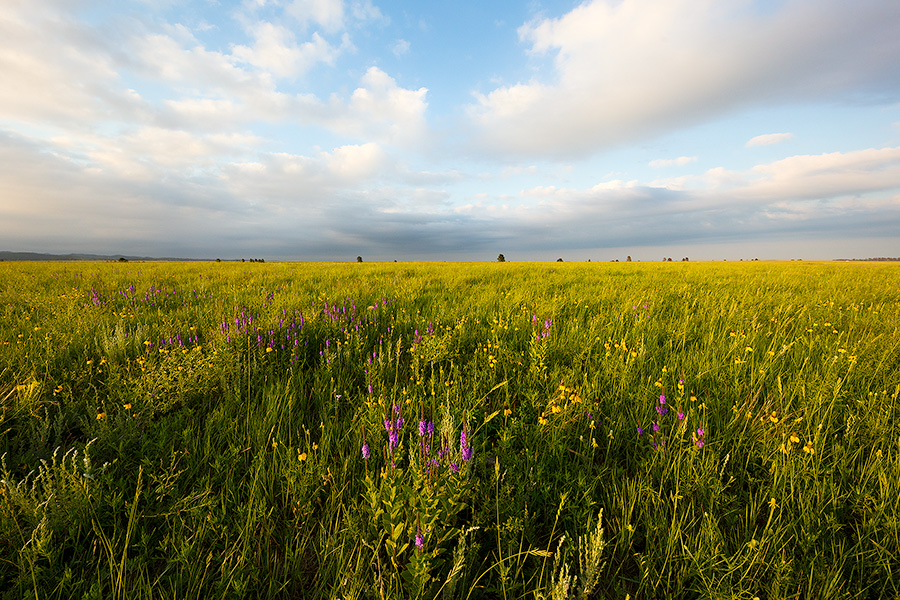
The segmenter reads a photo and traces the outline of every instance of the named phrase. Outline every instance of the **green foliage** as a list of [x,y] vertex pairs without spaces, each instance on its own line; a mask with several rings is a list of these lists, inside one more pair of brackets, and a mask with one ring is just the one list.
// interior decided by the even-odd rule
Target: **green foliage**
[[900,453],[896,425],[900,412],[900,301],[895,264],[776,263],[446,264],[262,264],[252,263],[4,263],[0,268],[0,557],[0,597],[507,598],[645,597],[875,598],[900,594]]

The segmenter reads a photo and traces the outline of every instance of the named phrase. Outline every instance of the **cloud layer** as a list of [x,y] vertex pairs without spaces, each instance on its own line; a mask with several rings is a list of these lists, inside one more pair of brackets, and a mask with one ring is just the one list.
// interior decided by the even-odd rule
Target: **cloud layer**
[[[788,128],[762,121],[754,132],[733,125],[745,111],[824,101],[883,108],[900,100],[900,40],[892,26],[900,20],[900,4],[873,0],[788,0],[778,3],[701,0],[593,0],[557,16],[536,15],[516,28],[509,52],[516,64],[499,64],[488,92],[468,94],[469,103],[450,105],[440,91],[451,80],[467,92],[484,85],[477,77],[426,68],[410,74],[403,68],[424,61],[419,49],[429,47],[428,27],[408,14],[391,15],[368,0],[249,0],[196,17],[179,4],[122,3],[109,15],[103,3],[9,0],[0,13],[0,76],[16,85],[0,86],[0,237],[11,250],[76,251],[209,257],[340,258],[485,258],[635,246],[720,243],[736,240],[896,237],[900,227],[900,139],[890,130],[844,146],[799,147],[811,134],[774,133]],[[670,137],[718,119],[734,128],[731,154]],[[453,62],[463,71],[465,48],[454,48]],[[607,166],[605,155],[625,154]]]

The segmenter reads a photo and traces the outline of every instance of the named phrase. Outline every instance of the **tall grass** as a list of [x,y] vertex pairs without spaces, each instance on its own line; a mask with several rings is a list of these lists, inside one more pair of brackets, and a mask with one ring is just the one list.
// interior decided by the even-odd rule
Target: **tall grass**
[[0,268],[0,471],[0,596],[11,598],[401,598],[698,598],[876,598],[900,595],[900,454],[897,399],[900,394],[900,270],[891,264],[773,263],[485,264],[129,263],[125,264],[1,263]]

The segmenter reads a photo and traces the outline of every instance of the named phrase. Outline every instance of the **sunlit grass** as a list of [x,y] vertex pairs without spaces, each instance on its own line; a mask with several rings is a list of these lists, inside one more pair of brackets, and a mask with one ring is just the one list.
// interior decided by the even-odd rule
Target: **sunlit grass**
[[900,474],[897,417],[900,382],[900,271],[891,264],[777,263],[464,264],[0,263],[0,452],[3,456],[0,507],[0,588],[10,598],[332,597],[353,598],[441,597],[875,598],[900,594]]

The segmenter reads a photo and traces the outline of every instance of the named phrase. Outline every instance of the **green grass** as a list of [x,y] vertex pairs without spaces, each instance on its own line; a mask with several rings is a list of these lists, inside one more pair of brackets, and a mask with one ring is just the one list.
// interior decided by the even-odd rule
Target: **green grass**
[[887,263],[619,263],[621,264],[0,263],[0,591],[3,598],[738,598],[879,598],[900,595],[900,268]]

